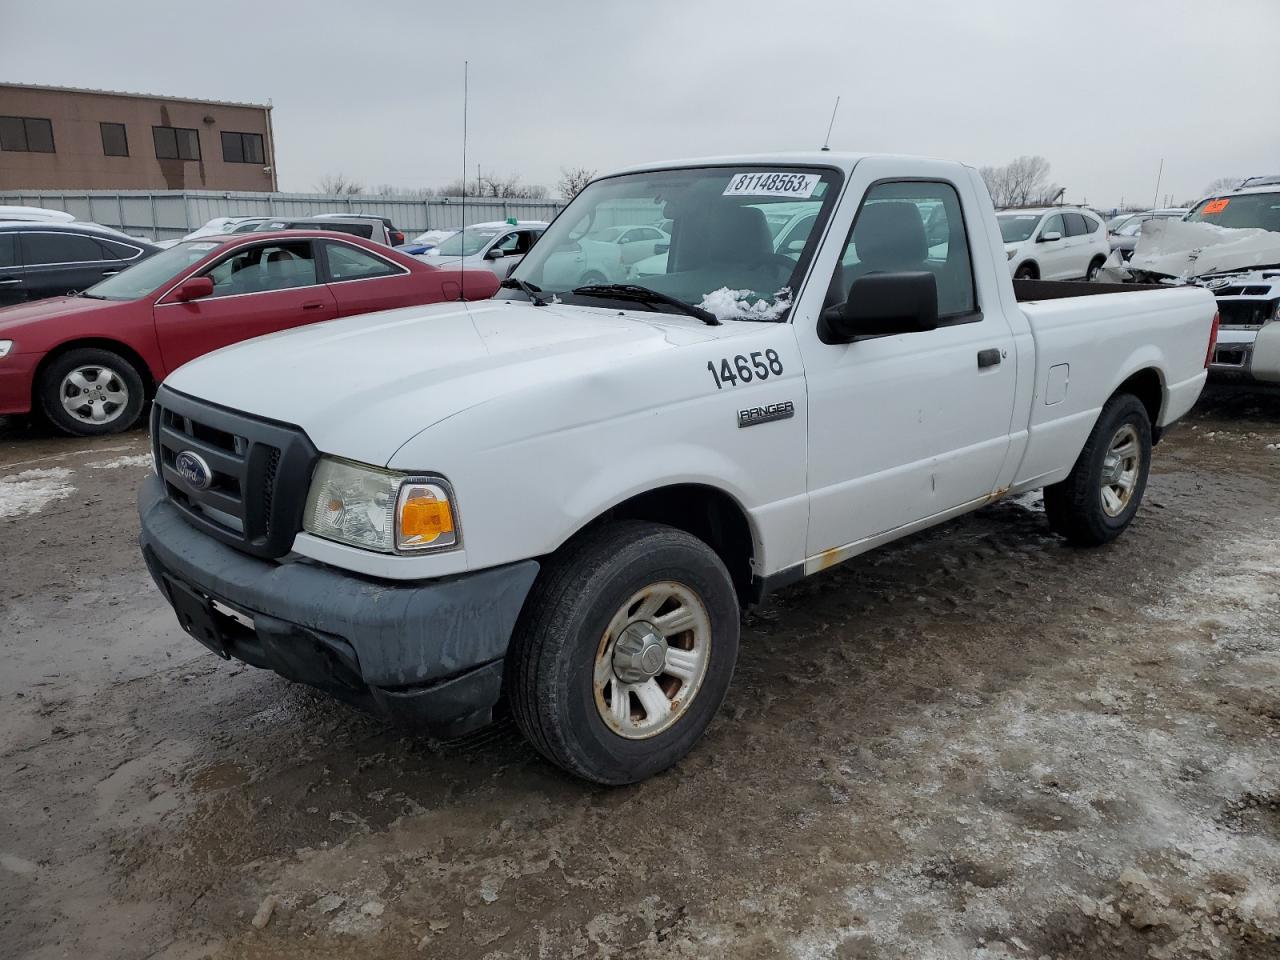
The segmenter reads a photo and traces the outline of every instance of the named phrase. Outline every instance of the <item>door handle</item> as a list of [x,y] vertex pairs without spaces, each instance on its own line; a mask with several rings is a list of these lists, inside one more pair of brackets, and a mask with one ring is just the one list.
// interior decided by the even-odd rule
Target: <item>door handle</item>
[[302,310],[311,310],[320,308],[324,305],[322,301],[310,301],[312,302],[307,302],[302,305]]
[[1002,359],[1001,351],[997,348],[989,348],[978,351],[977,356],[977,364],[979,369],[989,368],[1000,364]]

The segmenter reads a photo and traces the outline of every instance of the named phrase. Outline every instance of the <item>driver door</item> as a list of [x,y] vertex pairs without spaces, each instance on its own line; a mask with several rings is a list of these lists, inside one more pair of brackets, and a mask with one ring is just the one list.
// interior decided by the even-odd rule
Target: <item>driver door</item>
[[207,276],[215,282],[212,296],[185,302],[174,301],[171,291],[160,298],[154,309],[155,326],[166,369],[171,370],[210,351],[241,341],[296,326],[335,318],[338,312],[335,297],[317,275],[314,244],[311,240],[274,241],[238,247],[196,275]]
[[[975,224],[973,246],[984,250],[978,199],[972,182],[951,180],[953,168],[942,166],[936,179],[890,180],[902,167],[865,159],[856,166],[847,193],[866,192],[852,226],[832,227],[846,233],[839,258],[819,276],[829,304],[844,302],[855,279],[870,272],[926,271],[934,273],[938,291],[939,325],[936,330],[862,338],[850,343],[824,344],[817,334],[817,309],[795,317],[808,383],[810,517],[807,546],[809,573],[860,552],[892,532],[980,501],[993,492],[1009,445],[1015,382],[1013,334],[1003,314],[990,264],[972,259],[969,224]],[[935,219],[931,236],[926,216],[945,216],[945,240]],[[943,207],[942,215],[932,213],[935,203]]]

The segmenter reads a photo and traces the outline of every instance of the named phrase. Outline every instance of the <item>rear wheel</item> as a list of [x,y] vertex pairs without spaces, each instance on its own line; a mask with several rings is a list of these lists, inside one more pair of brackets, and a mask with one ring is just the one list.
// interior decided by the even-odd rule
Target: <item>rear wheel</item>
[[1065,480],[1045,488],[1045,510],[1051,528],[1077,546],[1098,546],[1114,540],[1131,522],[1141,502],[1148,476],[1152,449],[1150,420],[1145,406],[1132,394],[1118,394],[1107,403],[1071,472]]
[[599,783],[615,785],[639,781],[673,765],[692,748],[714,716],[727,692],[737,655],[739,615],[734,588],[722,561],[704,542],[683,531],[658,524],[629,521],[598,528],[570,542],[545,565],[522,614],[507,658],[506,687],[517,725],[542,755],[571,773]]
[[141,375],[131,362],[114,352],[98,348],[80,348],[71,350],[56,359],[43,373],[39,388],[40,405],[47,418],[57,427],[73,435],[92,436],[123,432],[136,423],[145,401],[145,389]]

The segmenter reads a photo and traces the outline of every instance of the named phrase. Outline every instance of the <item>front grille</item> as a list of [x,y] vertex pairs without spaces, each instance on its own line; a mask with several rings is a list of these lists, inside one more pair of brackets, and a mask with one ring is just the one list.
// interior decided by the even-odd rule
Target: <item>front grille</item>
[[1247,286],[1225,287],[1214,290],[1215,295],[1220,297],[1235,296],[1243,296],[1266,297],[1271,293],[1271,286]]
[[[257,556],[272,558],[287,554],[300,524],[307,489],[318,453],[299,427],[242,414],[180,393],[164,386],[158,390],[152,413],[152,443],[169,498],[192,525],[226,543]],[[178,470],[177,460],[183,454],[195,455],[208,467],[209,477],[199,476],[199,484]]]
[[[1255,327],[1263,325],[1275,315],[1277,306],[1275,300],[1227,300],[1219,299],[1217,303],[1221,326],[1244,326]],[[1215,291],[1219,297],[1223,296],[1222,291]]]

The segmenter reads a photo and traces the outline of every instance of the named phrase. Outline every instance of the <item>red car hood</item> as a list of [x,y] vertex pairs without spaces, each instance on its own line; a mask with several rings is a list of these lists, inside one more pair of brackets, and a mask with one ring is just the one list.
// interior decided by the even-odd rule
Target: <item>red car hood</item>
[[116,301],[79,297],[62,296],[0,308],[0,334],[9,340],[19,333],[38,325],[43,321],[62,321],[96,312],[101,316],[112,311],[130,310],[137,301]]

